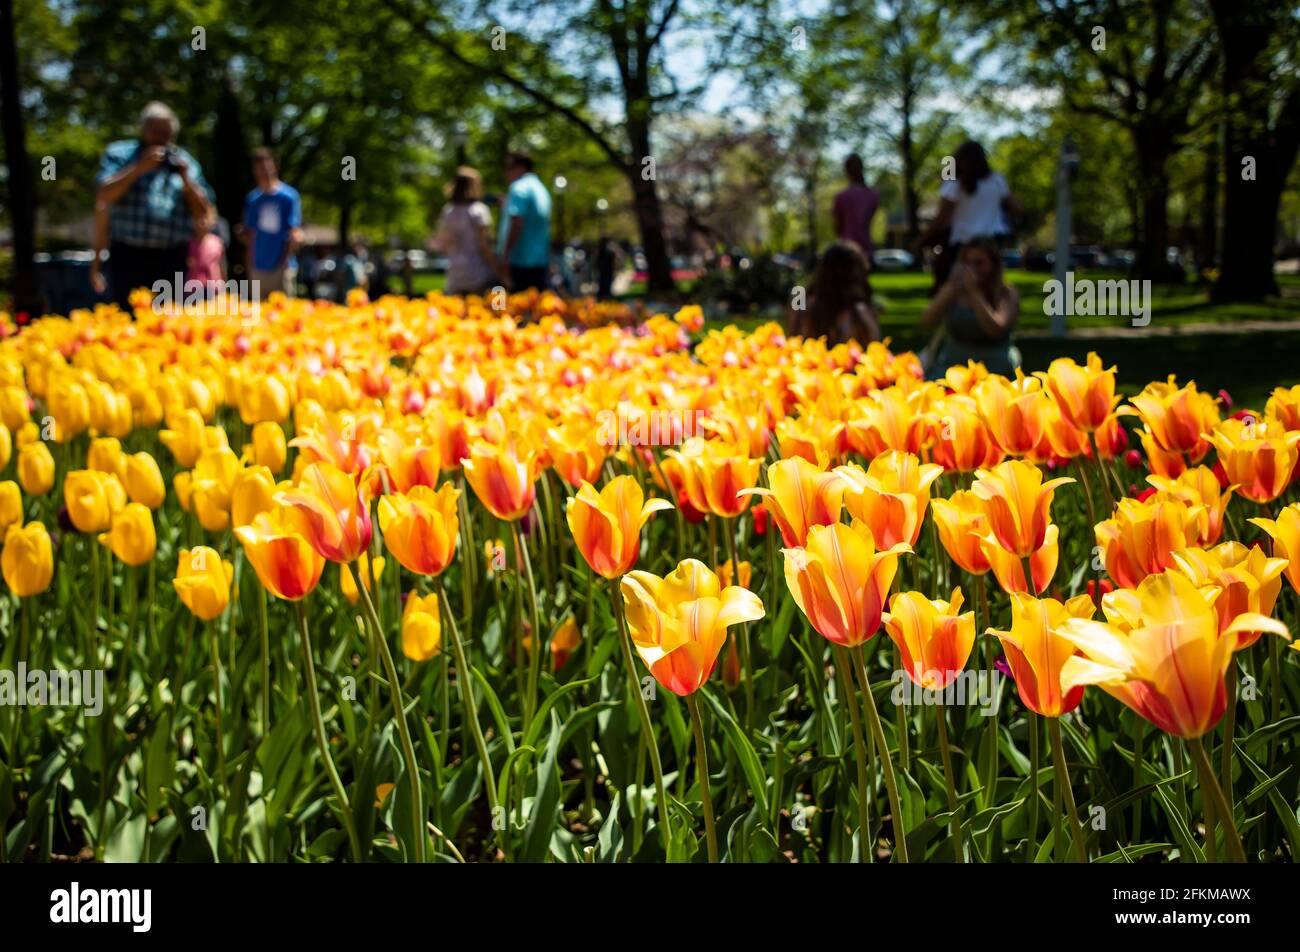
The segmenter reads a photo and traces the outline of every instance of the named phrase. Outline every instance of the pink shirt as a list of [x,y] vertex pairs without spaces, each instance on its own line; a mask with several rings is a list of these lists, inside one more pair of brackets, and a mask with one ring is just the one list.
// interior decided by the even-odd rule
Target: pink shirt
[[189,266],[187,280],[198,280],[206,285],[222,282],[221,262],[224,255],[224,246],[220,237],[211,231],[199,239],[191,239],[188,250]]
[[856,242],[869,257],[874,250],[871,238],[871,221],[880,204],[881,198],[878,190],[867,186],[854,184],[838,192],[834,197],[833,208],[837,222],[837,239]]

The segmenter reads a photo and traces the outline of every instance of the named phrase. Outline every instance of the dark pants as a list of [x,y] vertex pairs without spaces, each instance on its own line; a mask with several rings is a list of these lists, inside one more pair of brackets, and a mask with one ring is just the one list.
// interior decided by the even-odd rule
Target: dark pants
[[[108,266],[114,300],[122,310],[129,312],[129,296],[133,290],[142,287],[152,290],[156,281],[175,282],[177,273],[181,273],[183,282],[187,266],[187,246],[182,244],[164,248],[151,248],[136,246],[120,242],[111,242]],[[183,300],[184,288],[173,288],[173,295],[180,294]]]
[[517,292],[530,289],[546,290],[548,286],[548,269],[544,267],[519,267],[511,265],[510,270],[512,285],[512,291]]

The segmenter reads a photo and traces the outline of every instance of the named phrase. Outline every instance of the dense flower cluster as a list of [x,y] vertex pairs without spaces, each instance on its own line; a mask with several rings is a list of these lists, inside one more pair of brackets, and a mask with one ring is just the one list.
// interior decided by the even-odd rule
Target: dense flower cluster
[[[402,654],[413,665],[441,656],[448,636],[459,668],[467,664],[441,578],[454,567],[466,603],[489,590],[495,572],[520,578],[520,712],[525,730],[537,714],[541,654],[558,672],[595,632],[588,611],[577,615],[536,583],[536,566],[555,587],[571,576],[608,580],[626,666],[636,654],[660,685],[691,703],[723,659],[725,683],[753,692],[768,640],[751,643],[748,628],[792,601],[862,693],[863,724],[882,751],[885,739],[860,652],[878,633],[888,634],[899,669],[926,690],[948,688],[985,641],[1001,647],[1025,708],[1048,719],[1077,710],[1088,686],[1104,692],[1168,734],[1200,743],[1232,703],[1224,683],[1235,654],[1288,633],[1275,614],[1283,581],[1300,587],[1300,387],[1276,390],[1262,411],[1225,415],[1220,400],[1171,377],[1124,401],[1100,358],[1055,360],[1045,372],[1002,378],[973,363],[927,383],[913,354],[787,338],[779,327],[705,329],[699,308],[651,316],[535,293],[511,298],[503,314],[476,298],[354,299],[345,307],[271,297],[255,315],[137,312],[134,320],[110,308],[41,320],[0,340],[0,519],[3,577],[14,597],[39,600],[58,571],[81,571],[58,555],[60,532],[81,534],[107,549],[109,576],[162,559],[161,534],[183,526],[164,566],[182,604],[203,622],[226,614],[237,581],[301,606],[334,562],[348,602],[359,604],[377,656],[394,673],[378,611],[389,583],[406,599],[397,621]],[[479,559],[480,541],[513,536],[513,562]],[[899,841],[903,815],[888,757],[882,764]],[[419,776],[404,714],[397,717],[408,778]],[[647,525],[656,528],[656,574],[640,562]],[[643,423],[676,421],[678,440],[637,438],[674,430]],[[713,819],[704,775],[700,779],[712,849]],[[1150,472],[1137,486],[1124,455]],[[644,702],[639,713],[652,749],[655,735]],[[473,711],[472,679],[456,679]],[[478,756],[491,760],[476,723]]]

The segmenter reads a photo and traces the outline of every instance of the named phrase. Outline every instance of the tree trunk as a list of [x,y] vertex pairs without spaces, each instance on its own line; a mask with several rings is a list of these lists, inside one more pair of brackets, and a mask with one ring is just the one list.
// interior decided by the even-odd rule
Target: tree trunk
[[[1276,111],[1276,83],[1268,53],[1276,30],[1285,28],[1286,9],[1282,4],[1218,0],[1211,3],[1222,50],[1222,90],[1225,109],[1223,260],[1212,298],[1217,301],[1258,301],[1279,290],[1273,273],[1275,240],[1281,194],[1300,145],[1300,90],[1293,86]],[[1254,177],[1246,177],[1252,164]]]
[[1169,244],[1168,208],[1169,190],[1167,172],[1172,137],[1148,123],[1142,123],[1133,129],[1136,151],[1139,159],[1138,178],[1142,215],[1140,240],[1137,250],[1136,272],[1138,278],[1162,282],[1171,281],[1173,274],[1166,257]]
[[214,164],[207,177],[215,193],[215,202],[218,214],[230,225],[231,237],[227,252],[228,274],[233,278],[245,278],[245,247],[236,227],[242,222],[245,199],[253,184],[249,156],[239,102],[223,69],[214,125],[212,152]]
[[12,0],[0,0],[0,120],[3,126],[13,237],[14,261],[14,311],[38,316],[44,305],[39,293],[34,259],[35,243],[36,206],[31,167],[27,150],[24,118],[22,113]]
[[340,211],[338,231],[338,243],[335,255],[335,266],[334,275],[336,287],[336,297],[339,303],[346,303],[344,260],[349,252],[351,215],[353,202],[350,182],[342,181],[340,188]]
[[1197,262],[1198,273],[1214,267],[1218,256],[1219,198],[1219,178],[1222,162],[1219,136],[1217,134],[1206,150],[1202,176],[1202,192],[1200,209]]
[[[654,292],[670,292],[676,290],[665,238],[661,204],[658,196],[655,178],[644,164],[644,159],[651,156],[649,121],[629,118],[628,132],[632,153],[632,160],[626,170],[634,197],[634,207],[648,271],[647,290]],[[629,109],[629,117],[634,113]]]
[[807,259],[809,267],[813,266],[817,260],[819,247],[819,238],[817,224],[817,207],[816,196],[818,180],[817,171],[817,164],[814,157],[811,162],[805,181],[808,253]]
[[919,198],[916,188],[917,169],[914,152],[911,95],[904,95],[902,110],[902,123],[899,146],[902,169],[902,189],[903,193],[906,239],[909,247],[920,235],[919,215]]

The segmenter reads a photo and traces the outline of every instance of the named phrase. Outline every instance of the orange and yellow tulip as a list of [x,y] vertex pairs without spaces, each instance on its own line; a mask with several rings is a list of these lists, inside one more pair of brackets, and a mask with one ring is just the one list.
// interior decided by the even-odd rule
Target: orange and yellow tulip
[[513,435],[503,444],[494,444],[480,439],[471,446],[468,458],[461,460],[465,475],[479,500],[496,518],[508,522],[520,519],[533,507],[536,494],[536,480],[539,473],[536,452]]
[[685,442],[682,449],[669,451],[664,470],[679,477],[682,494],[696,510],[726,518],[738,516],[749,507],[751,495],[743,491],[755,488],[762,460],[750,458],[744,450],[726,443],[693,437]]
[[949,601],[927,599],[923,594],[913,591],[898,593],[890,601],[889,610],[881,616],[887,632],[897,648],[903,670],[914,683],[928,690],[942,690],[955,681],[965,667],[975,640],[974,612],[959,614],[963,599],[960,588],[955,588]]
[[639,555],[641,530],[654,512],[672,508],[672,504],[663,498],[645,499],[639,483],[630,476],[622,475],[614,478],[598,492],[590,483],[584,482],[576,495],[568,500],[566,507],[567,523],[580,552],[594,573],[608,579],[618,578],[631,570]]
[[1284,573],[1294,591],[1300,592],[1300,503],[1294,503],[1285,507],[1280,511],[1276,520],[1259,517],[1248,520],[1266,532],[1272,540],[1272,552],[1275,557],[1286,559],[1288,563]]
[[787,585],[800,609],[819,633],[834,643],[848,647],[860,645],[875,635],[880,627],[882,612],[896,573],[900,554],[911,551],[905,542],[877,552],[870,529],[856,521],[851,527],[840,523],[809,528],[806,547],[783,549]]
[[699,561],[691,559],[682,562],[665,578],[642,571],[629,572],[620,583],[632,641],[643,662],[661,685],[681,697],[694,693],[710,678],[726,640],[726,629],[735,624],[762,619],[765,613],[761,601],[751,591],[735,586],[723,588],[718,577]]
[[1209,438],[1218,451],[1218,458],[1229,481],[1241,495],[1257,503],[1271,502],[1288,489],[1300,457],[1300,431],[1286,432],[1279,421],[1230,418],[1219,425]]
[[921,463],[915,455],[899,451],[890,451],[875,457],[865,472],[856,465],[840,466],[835,472],[846,480],[849,488],[844,498],[844,504],[854,518],[863,522],[870,530],[877,546],[885,550],[900,542],[913,546],[919,536],[930,499],[930,486],[944,472],[941,466]]
[[1181,462],[1198,463],[1211,446],[1208,437],[1220,420],[1218,405],[1211,395],[1198,391],[1194,382],[1181,388],[1177,387],[1174,376],[1170,375],[1167,382],[1152,382],[1131,401],[1145,427],[1143,444],[1158,451],[1157,455],[1178,457],[1177,472],[1167,472],[1162,474],[1175,476],[1181,472]]
[[277,507],[271,511],[258,514],[251,523],[235,529],[235,535],[243,545],[245,554],[265,589],[277,598],[293,601],[303,598],[317,586],[326,560],[309,543],[304,532],[306,528],[298,511],[290,507]]
[[1061,672],[1068,659],[1079,653],[1075,644],[1059,634],[1060,627],[1070,619],[1093,619],[1095,606],[1090,596],[1082,594],[1063,603],[1051,598],[1037,599],[1022,593],[1011,595],[1012,624],[1009,632],[990,629],[987,633],[1000,641],[1022,702],[1035,713],[1047,717],[1059,717],[1076,709],[1082,700],[1084,684],[1073,685],[1069,690],[1062,690]]
[[1061,686],[1064,691],[1091,684],[1100,688],[1167,733],[1187,739],[1198,738],[1214,728],[1226,709],[1225,675],[1239,642],[1233,635],[1242,631],[1257,631],[1286,636],[1286,626],[1271,618],[1250,613],[1237,616],[1223,631],[1210,599],[1213,589],[1202,590],[1178,571],[1150,575],[1135,589],[1112,592],[1102,600],[1107,622],[1070,619],[1059,628],[1060,634],[1075,645],[1082,655],[1068,659],[1062,669]]
[[1039,467],[1017,460],[1008,460],[990,470],[978,472],[971,491],[984,502],[993,536],[1001,547],[1018,558],[1028,556],[1043,547],[1050,521],[1050,508],[1055,488],[1075,481],[1071,478],[1061,477],[1044,482]]
[[350,563],[369,547],[372,534],[372,524],[368,504],[363,492],[359,490],[351,475],[330,463],[319,462],[308,465],[304,470],[295,488],[279,492],[274,498],[277,503],[295,508],[303,517],[301,524],[304,535],[318,553],[331,562]]
[[1128,498],[1119,501],[1113,517],[1096,524],[1095,535],[1108,574],[1120,588],[1133,588],[1149,575],[1161,572],[1173,566],[1173,553],[1193,545],[1197,538],[1198,525],[1204,510],[1201,506],[1189,506],[1174,498],[1161,498],[1158,494],[1145,501]]
[[842,476],[834,472],[825,472],[816,465],[800,457],[792,457],[769,465],[767,472],[768,488],[752,488],[741,492],[765,496],[765,507],[776,522],[786,547],[797,547],[805,544],[808,529],[813,526],[834,524],[840,520],[844,495],[850,483]]
[[1116,367],[1104,368],[1100,358],[1094,351],[1087,354],[1086,365],[1080,366],[1070,357],[1057,358],[1051,362],[1047,371],[1037,374],[1044,382],[1064,421],[1071,426],[1087,433],[1093,433],[1107,421],[1120,398],[1115,395]]
[[434,576],[444,571],[454,557],[459,529],[458,501],[460,492],[450,483],[445,483],[436,490],[424,485],[416,485],[407,492],[383,497],[379,503],[379,522],[385,545],[403,567],[419,575]]

